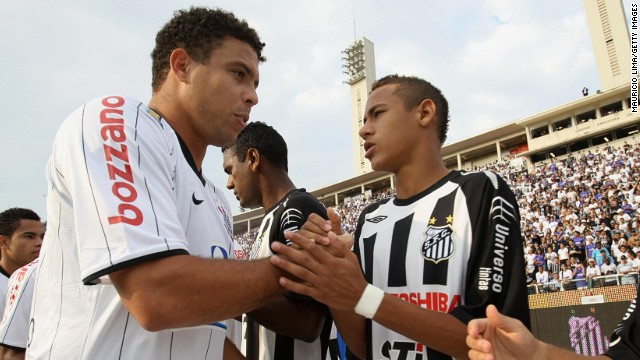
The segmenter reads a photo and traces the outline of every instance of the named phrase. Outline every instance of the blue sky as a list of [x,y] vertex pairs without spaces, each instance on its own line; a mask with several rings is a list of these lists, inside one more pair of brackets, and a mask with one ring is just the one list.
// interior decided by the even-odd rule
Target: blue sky
[[[87,100],[108,94],[119,93],[147,101],[150,97],[150,55],[156,33],[176,9],[197,5],[221,7],[248,21],[267,44],[265,51],[268,61],[261,66],[260,103],[252,112],[251,118],[269,123],[283,135],[289,146],[290,175],[296,185],[311,190],[354,176],[351,132],[350,91],[342,73],[341,52],[356,39],[365,36],[375,44],[377,77],[395,73],[424,77],[440,87],[450,102],[451,122],[448,141],[454,142],[581,97],[581,89],[585,86],[594,91],[599,88],[596,66],[582,1],[483,0],[470,2],[353,0],[211,1],[88,1],[0,0],[0,43],[3,49],[0,69],[2,118],[0,136],[0,210],[15,206],[32,208],[46,218],[46,190],[45,167],[56,130],[67,115]],[[220,149],[211,148],[204,164],[204,174],[223,188],[226,178],[221,169]],[[234,214],[240,210],[237,203],[228,192]],[[626,0],[624,9],[629,9],[631,0]]]

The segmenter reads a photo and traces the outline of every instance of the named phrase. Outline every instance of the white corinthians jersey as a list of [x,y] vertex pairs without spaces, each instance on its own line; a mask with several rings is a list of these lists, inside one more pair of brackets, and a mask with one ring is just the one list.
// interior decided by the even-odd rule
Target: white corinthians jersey
[[229,206],[223,195],[196,170],[193,159],[186,147],[166,121],[137,100],[116,96],[108,96],[88,102],[65,120],[56,136],[47,169],[49,191],[47,200],[48,230],[43,244],[34,295],[29,344],[26,356],[31,359],[221,359],[226,329],[225,322],[192,328],[149,332],[143,329],[123,305],[114,287],[108,283],[108,274],[143,261],[179,254],[187,254],[209,258],[226,258],[231,251],[232,231]]
[[32,262],[24,266],[13,273],[9,281],[7,301],[3,317],[0,323],[0,344],[6,345],[18,348],[26,349],[29,330],[30,315],[35,277],[38,267],[38,258]]
[[[294,189],[269,209],[267,209],[258,231],[257,238],[245,243],[234,243],[235,258],[253,260],[273,255],[270,246],[272,242],[291,243],[284,236],[284,231],[290,231],[297,232],[304,224],[310,214],[315,213],[326,219],[326,207],[304,189]],[[278,334],[262,326],[250,323],[247,327],[247,350],[251,353],[257,352],[260,360],[322,360],[327,350],[331,323],[329,311],[323,306],[327,320],[321,336],[311,343]],[[290,293],[284,296],[301,301],[316,301],[297,294]],[[253,321],[249,317],[248,321]]]
[[9,277],[10,279],[11,274],[7,273],[1,266],[0,268],[0,312],[3,312],[6,304],[5,305],[7,291],[8,287]]
[[[502,179],[490,172],[465,172],[453,171],[429,188],[408,199],[391,198],[369,206],[361,214],[356,232],[355,252],[359,257],[367,281],[394,296],[426,309],[449,313],[466,323],[472,319],[485,316],[485,309],[488,304],[495,304],[502,313],[521,319],[528,327],[530,322],[524,274],[524,265],[519,212],[513,193]],[[366,321],[368,359],[428,360],[452,358],[368,320]]]

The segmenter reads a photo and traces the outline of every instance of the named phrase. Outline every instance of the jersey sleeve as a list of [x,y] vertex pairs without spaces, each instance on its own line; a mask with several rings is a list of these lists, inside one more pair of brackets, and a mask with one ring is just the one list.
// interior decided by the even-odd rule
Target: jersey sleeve
[[[277,233],[270,242],[277,241],[290,246],[290,241],[284,237],[284,231],[290,231],[297,232],[304,224],[313,212],[328,220],[327,211],[323,204],[321,203],[311,195],[305,192],[300,193],[296,193],[285,202],[279,221]],[[293,292],[289,292],[284,295],[289,299],[304,300],[320,304],[310,297],[302,295]],[[328,313],[326,306],[322,305],[326,317]]]
[[524,254],[521,235],[519,209],[514,194],[503,179],[491,172],[473,174],[461,184],[462,190],[466,197],[472,229],[472,242],[467,271],[465,299],[464,304],[453,310],[452,314],[465,323],[472,319],[485,316],[485,309],[488,304],[494,304],[502,313],[520,320],[530,329],[530,319],[524,269]]
[[178,218],[175,194],[175,182],[176,156],[180,153],[174,133],[166,131],[167,123],[149,116],[144,105],[134,100],[117,96],[110,96],[89,102],[69,117],[62,126],[56,137],[49,167],[50,182],[55,191],[73,213],[81,276],[85,284],[98,283],[101,276],[138,262],[153,258],[188,252],[184,232]]
[[328,219],[327,215],[327,211],[323,204],[321,203],[311,195],[305,192],[295,194],[292,196],[285,202],[283,210],[279,220],[277,236],[274,240],[285,244],[290,245],[290,241],[284,237],[284,231],[290,231],[297,232],[304,224],[312,213],[319,214],[323,219]]
[[29,331],[30,315],[34,284],[37,272],[37,260],[19,269],[13,273],[9,281],[8,293],[6,298],[7,302],[4,314],[0,323],[0,343],[4,345],[25,349],[27,348]]
[[639,322],[640,312],[637,311],[637,302],[640,297],[640,287],[638,287],[637,292],[636,299],[632,300],[630,306],[619,325],[614,329],[609,346],[609,350],[604,354],[616,360],[631,359],[636,359],[640,358],[640,332]]

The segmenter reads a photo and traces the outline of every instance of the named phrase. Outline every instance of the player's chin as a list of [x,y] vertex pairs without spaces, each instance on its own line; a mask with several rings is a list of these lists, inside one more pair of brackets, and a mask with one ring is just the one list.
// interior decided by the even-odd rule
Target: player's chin
[[231,130],[224,134],[225,135],[221,134],[211,143],[211,145],[219,147],[224,147],[232,145],[236,140],[238,136],[239,132],[240,131],[231,131]]
[[371,166],[371,168],[376,171],[389,171],[388,167],[382,159],[374,157],[372,157],[369,159]]

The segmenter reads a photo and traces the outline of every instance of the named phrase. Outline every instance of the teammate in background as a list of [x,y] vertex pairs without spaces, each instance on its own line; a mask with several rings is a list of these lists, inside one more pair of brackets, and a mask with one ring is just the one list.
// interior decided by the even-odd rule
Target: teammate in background
[[282,255],[271,257],[273,263],[300,279],[298,283],[281,277],[280,283],[289,290],[311,296],[329,306],[334,320],[350,351],[357,357],[371,359],[388,358],[395,359],[408,358],[437,359],[466,357],[468,350],[465,344],[466,324],[469,320],[483,316],[487,304],[496,304],[503,311],[529,324],[529,313],[524,273],[524,259],[517,202],[504,180],[494,173],[451,171],[444,166],[441,156],[441,145],[445,141],[448,125],[448,104],[440,91],[428,82],[418,78],[391,75],[374,82],[366,107],[364,124],[360,131],[367,157],[374,170],[391,172],[395,175],[397,196],[366,207],[360,216],[356,231],[354,254],[346,235],[337,237],[339,221],[329,208],[331,223],[313,215],[298,233],[286,233],[287,237],[304,250],[273,243],[273,251]]
[[0,313],[4,312],[5,302],[8,286],[8,282],[11,275],[14,271],[36,259],[39,255],[45,232],[45,227],[40,218],[35,212],[29,209],[21,208],[11,208],[0,213],[0,309]]
[[178,11],[158,33],[152,55],[152,97],[148,105],[129,97],[110,95],[86,103],[65,120],[56,136],[47,168],[48,189],[47,208],[51,228],[44,243],[34,292],[27,357],[39,359],[223,359],[223,349],[230,351],[224,357],[242,357],[236,348],[225,340],[226,320],[256,308],[286,291],[277,284],[282,273],[266,259],[242,262],[228,259],[232,248],[232,225],[230,208],[221,191],[202,175],[202,163],[208,146],[224,146],[232,143],[248,121],[250,111],[258,101],[259,63],[264,60],[261,53],[264,45],[254,30],[231,13],[218,9],[192,8]]
[[[263,207],[266,213],[260,225],[257,237],[245,243],[234,243],[235,258],[253,260],[273,255],[269,245],[274,242],[288,243],[284,236],[284,230],[298,231],[312,212],[326,218],[326,207],[304,189],[296,188],[288,174],[287,143],[274,128],[261,122],[253,122],[240,132],[236,141],[228,147],[223,148],[223,169],[228,175],[227,188],[233,191],[241,206],[245,208]],[[247,314],[249,321],[255,321],[264,327],[259,328],[260,336],[249,331],[247,338],[247,358],[252,359],[302,359],[317,360],[325,358],[326,348],[322,350],[320,335],[324,327],[326,313],[329,320],[327,307],[310,298],[291,293],[275,299],[266,305]],[[322,343],[327,344],[328,329]],[[259,356],[254,352],[258,348]],[[328,328],[332,324],[328,320]]]
[[[0,250],[1,254],[0,263],[0,307],[1,313],[12,311],[15,299],[15,291],[21,288],[17,285],[24,276],[22,269],[26,268],[28,264],[36,260],[39,254],[45,232],[45,226],[38,215],[30,209],[18,208],[12,208],[0,213]],[[19,359],[24,358],[31,303],[31,298],[25,301],[21,310],[24,317],[15,320],[13,329],[19,332],[24,341],[18,341],[12,336],[7,337],[3,332],[4,318],[0,326],[0,359]]]
[[7,360],[20,360],[24,359],[28,341],[30,314],[34,284],[38,266],[38,258],[32,262],[22,267],[14,272],[9,280],[8,291],[5,310],[0,323],[0,359]]
[[472,320],[468,325],[468,334],[466,338],[466,343],[470,349],[468,355],[471,360],[498,360],[502,359],[523,360],[556,359],[569,360],[602,359],[627,360],[640,358],[640,339],[638,335],[640,320],[640,312],[635,308],[640,295],[640,287],[638,287],[636,298],[632,302],[621,322],[614,330],[609,345],[609,349],[604,355],[596,356],[587,356],[579,355],[572,351],[559,348],[536,339],[530,331],[519,320],[500,314],[493,304],[486,308],[486,318]]

